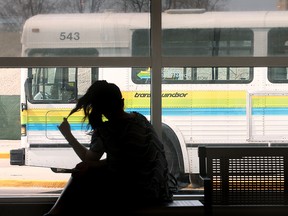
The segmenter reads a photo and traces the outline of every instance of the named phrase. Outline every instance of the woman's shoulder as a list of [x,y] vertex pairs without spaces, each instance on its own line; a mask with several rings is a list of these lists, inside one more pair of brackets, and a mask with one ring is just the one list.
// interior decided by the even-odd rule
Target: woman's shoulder
[[111,133],[118,134],[126,134],[138,132],[142,134],[146,133],[147,129],[151,127],[150,123],[144,115],[138,112],[133,111],[128,113],[127,113],[120,118],[116,121],[108,121],[102,124],[102,126],[98,128],[98,132],[103,136],[107,135],[108,136],[112,135],[111,134]]
[[147,120],[145,116],[140,113],[133,111],[134,112],[130,112],[129,115],[130,117],[126,119],[125,120],[123,123],[121,130],[126,132],[124,133],[128,136],[135,134],[141,135],[142,136],[146,135],[149,129],[150,125],[149,121]]
[[142,114],[138,112],[134,111],[133,111],[129,114],[131,115],[131,119],[136,122],[139,123],[146,125],[150,125],[150,123],[146,117]]

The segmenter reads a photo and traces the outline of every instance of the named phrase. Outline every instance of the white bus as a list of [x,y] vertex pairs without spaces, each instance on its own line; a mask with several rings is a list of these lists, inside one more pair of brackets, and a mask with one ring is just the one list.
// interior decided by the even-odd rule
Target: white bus
[[[170,169],[181,181],[196,181],[199,172],[197,147],[203,145],[286,145],[288,136],[288,77],[286,68],[243,67],[198,67],[162,67],[162,103],[163,139]],[[80,161],[56,127],[75,105],[75,101],[83,94],[93,81],[104,79],[117,84],[122,90],[125,100],[125,110],[130,111],[137,111],[150,118],[150,67],[117,68],[95,67],[90,68],[46,67],[36,67],[22,70],[21,111],[21,149],[12,149],[10,164],[15,165],[49,167],[57,173],[73,167]],[[288,45],[288,12],[206,12],[200,13],[172,11],[162,13],[162,52],[163,56],[193,57],[232,56],[286,56]],[[123,56],[150,56],[150,30],[149,13],[100,13],[98,14],[61,14],[37,15],[27,20],[24,26],[22,37],[22,57],[70,56],[90,57]],[[81,124],[81,112],[68,117],[74,133],[79,141],[89,146],[90,136],[86,126]]]

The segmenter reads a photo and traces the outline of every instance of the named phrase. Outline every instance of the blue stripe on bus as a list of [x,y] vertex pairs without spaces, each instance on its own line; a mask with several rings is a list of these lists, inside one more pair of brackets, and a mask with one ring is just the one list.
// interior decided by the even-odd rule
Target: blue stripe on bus
[[[27,130],[41,131],[45,130],[52,131],[58,131],[58,127],[56,127],[60,124],[51,123],[45,124],[41,123],[37,123],[33,124],[34,123],[29,123],[27,126]],[[71,125],[71,129],[74,130],[80,130],[85,131],[87,130],[87,126],[86,124],[78,123],[76,124],[72,123]]]
[[[246,115],[246,108],[187,108],[183,109],[175,108],[162,108],[162,116],[241,116]],[[288,116],[288,108],[253,108],[252,115],[279,115]],[[27,130],[41,131],[46,130],[53,131],[58,130],[57,126],[58,124],[53,123],[49,124],[41,123],[29,123],[27,126]],[[76,124],[72,123],[70,128],[73,130],[78,130],[87,131],[87,124],[77,123]],[[127,112],[135,111],[143,114],[144,115],[150,115],[150,109],[146,108],[142,108],[140,109],[126,109]]]
[[[162,111],[162,115],[165,116],[231,116],[237,116],[246,115],[246,108],[186,108],[182,109],[176,108],[163,108]],[[253,108],[252,111],[252,115],[288,115],[288,108],[278,107],[274,107],[276,108]],[[145,115],[149,115],[150,113],[150,109],[127,109],[127,111],[137,111]]]
[[252,114],[255,115],[284,115],[282,116],[288,115],[288,108],[253,108]]
[[[242,115],[246,115],[246,109],[244,108],[163,108],[162,111],[162,115],[165,116],[221,116],[234,115],[232,116],[238,115],[236,116]],[[145,115],[149,115],[150,113],[150,109],[146,108],[148,109],[127,109],[126,111],[130,112],[131,111],[136,111],[141,113]]]

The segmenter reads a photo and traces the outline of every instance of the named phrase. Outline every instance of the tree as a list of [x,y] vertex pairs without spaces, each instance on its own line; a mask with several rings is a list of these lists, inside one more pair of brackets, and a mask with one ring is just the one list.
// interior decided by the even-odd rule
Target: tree
[[194,9],[192,8],[199,9],[204,9],[207,11],[216,11],[224,8],[225,7],[225,3],[230,0],[164,0],[163,4],[163,8],[166,10],[169,9]]
[[71,0],[68,2],[66,1],[65,3],[67,6],[67,2],[69,5],[70,7],[67,8],[73,8],[75,9],[73,10],[70,9],[70,13],[71,12],[87,13],[85,12],[92,13],[99,12],[101,8],[101,7],[105,2],[107,0],[76,0],[78,1],[72,0],[71,2]]
[[118,8],[120,11],[127,12],[149,12],[150,10],[150,0],[119,0],[114,3],[114,8]]
[[[67,0],[63,1],[55,0],[16,0],[14,1],[0,0],[0,5],[1,9],[0,14],[0,18],[6,31],[17,31],[21,29],[22,25],[28,18],[37,14],[46,13],[89,13],[102,12],[108,9],[110,10],[112,9],[118,12],[150,12],[150,0]],[[225,8],[225,3],[230,0],[162,0],[163,10],[172,9],[204,8],[208,11],[219,10]]]
[[1,9],[0,14],[0,18],[5,26],[5,30],[12,31],[19,30],[22,26],[22,25],[28,18],[37,14],[46,13],[82,13],[86,12],[90,13],[99,12],[101,7],[106,0],[68,0],[64,1],[52,0],[16,0],[14,1],[0,0],[0,5]]
[[57,9],[59,4],[57,1],[37,0],[25,0],[9,1],[1,0],[0,3],[1,10],[0,13],[0,19],[4,20],[6,25],[6,29],[9,30],[17,30],[21,27],[25,20],[34,15],[42,13],[48,13]]

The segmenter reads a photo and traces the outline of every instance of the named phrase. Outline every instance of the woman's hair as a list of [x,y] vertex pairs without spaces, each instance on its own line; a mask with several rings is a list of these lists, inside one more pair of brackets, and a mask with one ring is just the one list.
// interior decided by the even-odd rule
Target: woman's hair
[[118,112],[119,110],[124,108],[124,102],[123,104],[122,94],[118,86],[112,83],[109,83],[105,80],[98,80],[93,83],[88,89],[84,95],[79,99],[75,107],[71,111],[68,117],[82,108],[84,112],[83,123],[88,117],[88,124],[94,129],[99,126],[103,123],[102,119],[103,115]]

